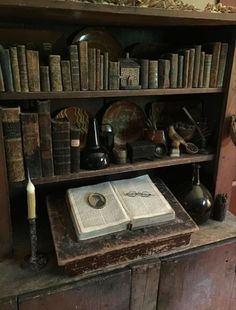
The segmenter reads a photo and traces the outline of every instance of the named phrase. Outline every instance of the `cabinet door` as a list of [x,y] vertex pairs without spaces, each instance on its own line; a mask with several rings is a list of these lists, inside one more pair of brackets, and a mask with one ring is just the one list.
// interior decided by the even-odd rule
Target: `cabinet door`
[[231,243],[200,251],[193,251],[188,254],[180,256],[173,256],[162,261],[161,266],[161,271],[158,296],[158,310],[232,310],[233,300],[233,289],[235,276],[236,256],[236,241]]
[[103,276],[98,277],[83,281],[73,285],[62,287],[58,290],[52,291],[48,290],[44,292],[37,293],[25,296],[19,297],[19,310],[38,310],[53,309],[62,310],[66,309],[68,310],[72,309],[81,310],[124,310],[129,309],[130,289],[130,284],[131,278],[129,269],[120,272],[116,272]]

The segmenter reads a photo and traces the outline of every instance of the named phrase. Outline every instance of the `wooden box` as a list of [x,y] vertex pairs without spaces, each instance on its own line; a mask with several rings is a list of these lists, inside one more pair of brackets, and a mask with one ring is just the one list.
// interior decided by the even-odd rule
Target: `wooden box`
[[170,191],[160,179],[156,184],[159,189],[171,205],[175,211],[176,215],[175,219],[152,227],[131,231],[127,230],[122,232],[101,237],[83,241],[78,241],[74,230],[73,225],[65,199],[65,195],[58,193],[48,197],[47,202],[48,212],[58,265],[63,266],[69,274],[79,274],[101,269],[105,267],[113,267],[119,265],[127,265],[132,261],[137,260],[143,257],[147,257],[171,250],[181,246],[187,246],[190,241],[191,233],[199,229]]
[[127,144],[127,151],[128,157],[132,163],[136,161],[148,159],[146,160],[154,160],[155,156],[155,144],[151,143],[150,141],[144,140],[140,140],[130,143]]

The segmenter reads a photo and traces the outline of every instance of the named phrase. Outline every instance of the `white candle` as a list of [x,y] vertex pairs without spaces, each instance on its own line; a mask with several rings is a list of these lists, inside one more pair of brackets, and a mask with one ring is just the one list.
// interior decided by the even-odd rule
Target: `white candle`
[[28,183],[26,189],[27,193],[27,197],[28,215],[28,219],[35,219],[36,217],[36,202],[35,191],[35,187],[29,177]]

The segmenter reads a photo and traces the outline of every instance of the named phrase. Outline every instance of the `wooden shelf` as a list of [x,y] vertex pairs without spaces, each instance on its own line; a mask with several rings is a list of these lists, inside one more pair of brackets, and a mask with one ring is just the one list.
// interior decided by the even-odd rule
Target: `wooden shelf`
[[67,92],[69,91],[59,92],[36,92],[20,93],[12,92],[0,93],[0,100],[24,100],[55,99],[70,99],[87,98],[122,97],[147,96],[175,95],[188,94],[220,93],[224,92],[222,88],[182,88],[180,89],[151,89],[129,90],[117,90],[95,91],[75,91]]
[[[59,182],[76,180],[85,179],[102,176],[128,172],[146,170],[156,168],[171,166],[186,164],[189,164],[197,162],[205,162],[210,161],[214,159],[214,155],[211,154],[205,155],[198,154],[194,155],[189,155],[185,154],[180,157],[174,158],[167,156],[161,159],[157,159],[153,161],[147,161],[139,162],[131,164],[130,163],[124,164],[111,164],[108,168],[99,170],[82,170],[78,173],[68,174],[70,175],[64,175],[49,177],[45,177],[33,180],[34,185],[46,184]],[[11,183],[12,187],[22,186],[22,181],[19,183]]]
[[29,21],[34,23],[38,21],[65,23],[71,23],[95,25],[121,25],[126,26],[130,25],[135,26],[185,26],[234,25],[236,24],[236,13],[222,13],[216,14],[207,12],[197,11],[168,10],[164,9],[117,6],[100,4],[80,3],[70,1],[42,0],[38,1],[32,0],[23,0],[19,1],[11,0],[1,0],[0,7],[0,11],[1,21],[22,21],[26,22]]

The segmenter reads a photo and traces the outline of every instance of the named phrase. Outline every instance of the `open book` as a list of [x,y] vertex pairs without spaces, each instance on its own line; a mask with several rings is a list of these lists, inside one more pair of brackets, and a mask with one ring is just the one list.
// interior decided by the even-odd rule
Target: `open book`
[[67,190],[67,198],[68,204],[75,229],[77,235],[79,240],[84,240],[124,230],[128,228],[134,229],[157,224],[163,222],[175,219],[175,213],[167,201],[152,181],[148,175],[144,175],[139,177],[129,179],[125,179],[70,189]]

